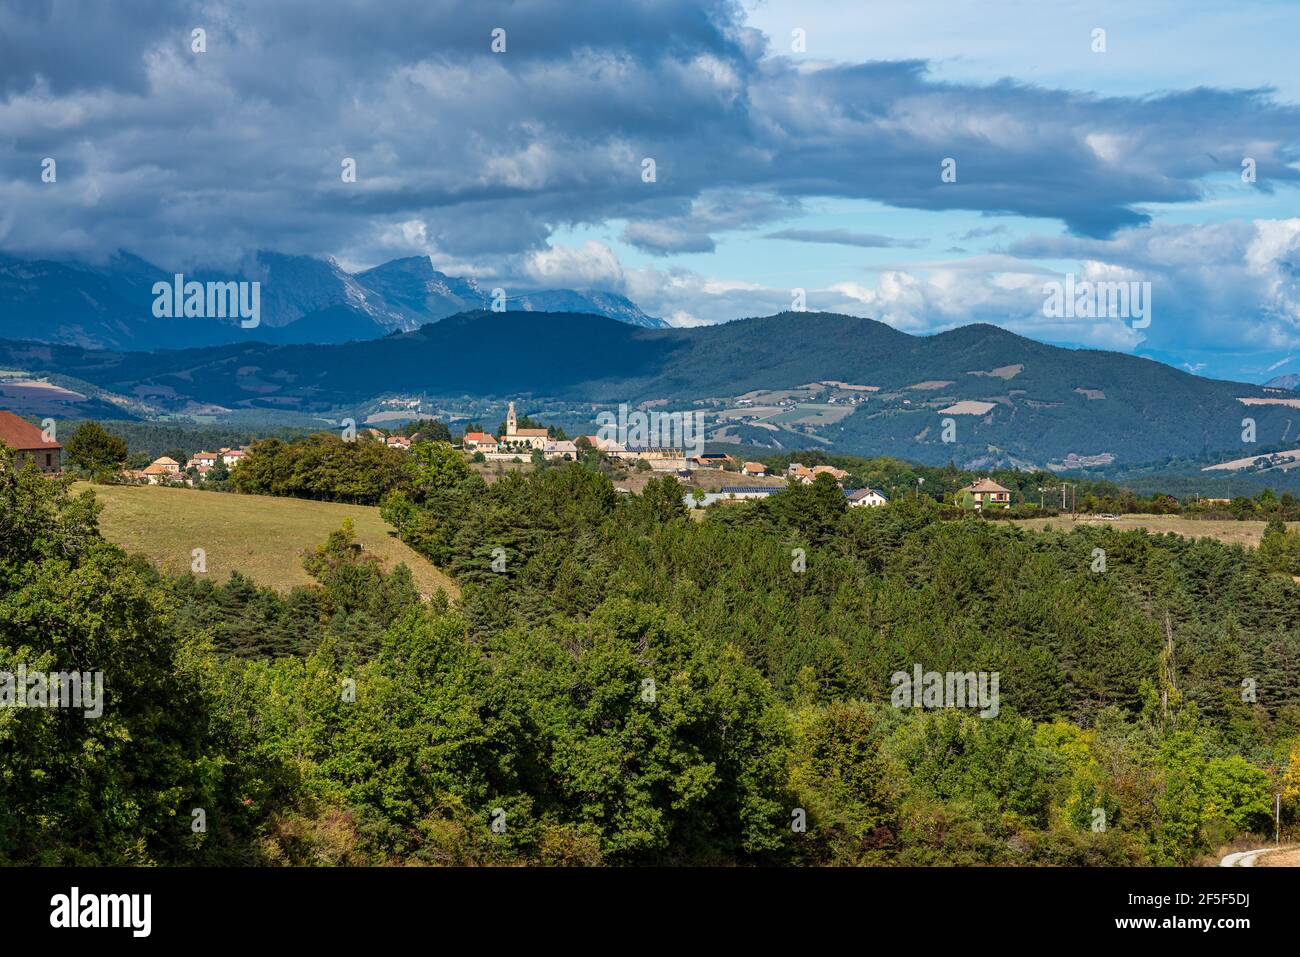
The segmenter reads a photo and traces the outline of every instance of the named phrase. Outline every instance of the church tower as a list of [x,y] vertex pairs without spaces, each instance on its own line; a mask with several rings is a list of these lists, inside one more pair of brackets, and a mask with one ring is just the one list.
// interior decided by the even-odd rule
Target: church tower
[[509,402],[506,420],[506,435],[514,435],[517,430],[517,420],[516,416],[515,403],[513,401]]

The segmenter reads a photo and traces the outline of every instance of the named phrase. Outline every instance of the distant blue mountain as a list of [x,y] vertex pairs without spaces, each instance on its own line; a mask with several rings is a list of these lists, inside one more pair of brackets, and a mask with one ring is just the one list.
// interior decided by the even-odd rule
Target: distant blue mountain
[[1274,377],[1263,384],[1267,387],[1294,390],[1300,390],[1300,374],[1287,374]]
[[[119,353],[0,340],[0,367],[118,402],[136,401],[145,415],[271,413],[332,417],[360,416],[386,398],[450,397],[519,398],[604,406],[651,404],[705,410],[712,440],[784,448],[822,447],[865,455],[888,454],[928,464],[956,463],[971,468],[1101,465],[1131,466],[1180,460],[1207,464],[1247,456],[1255,449],[1294,447],[1296,412],[1285,393],[1259,386],[1204,378],[1129,354],[1051,347],[986,324],[964,326],[931,336],[911,336],[871,319],[823,313],[787,313],[696,328],[647,329],[593,314],[473,311],[380,338],[329,345],[255,342],[209,348]],[[356,311],[334,306],[270,331],[285,337],[304,327],[316,334],[355,338]],[[1242,420],[1247,415],[1257,423],[1257,444],[1243,445]],[[765,391],[764,409],[737,401]],[[737,399],[733,408],[715,406],[719,397]]]
[[[176,349],[249,342],[333,344],[411,330],[467,310],[487,308],[491,291],[481,289],[475,280],[448,276],[434,269],[427,256],[398,259],[352,275],[330,260],[262,251],[241,269],[221,273],[204,271],[185,275],[186,280],[208,281],[255,280],[261,283],[261,324],[255,329],[241,329],[238,319],[157,318],[152,314],[154,282],[172,282],[173,274],[129,254],[119,253],[102,264],[57,260],[28,260],[0,254],[0,337],[117,350]],[[505,299],[509,311],[582,311],[649,328],[667,326],[624,297],[608,291],[556,289],[519,293]]]

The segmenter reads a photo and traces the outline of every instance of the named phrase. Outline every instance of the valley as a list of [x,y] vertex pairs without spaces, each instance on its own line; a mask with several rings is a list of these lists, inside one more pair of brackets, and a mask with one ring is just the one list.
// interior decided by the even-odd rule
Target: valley
[[[420,415],[439,417],[453,425],[500,417],[507,397],[523,396],[529,409],[573,433],[588,431],[600,412],[628,406],[703,413],[709,443],[736,451],[816,448],[843,454],[892,455],[930,465],[952,462],[969,469],[1011,467],[1106,475],[1146,468],[1218,480],[1203,468],[1289,449],[1300,427],[1283,390],[1203,378],[1133,355],[1043,345],[989,325],[973,325],[930,336],[911,336],[869,319],[822,313],[788,313],[693,329],[651,329],[592,314],[474,311],[378,339],[329,345],[249,343],[151,352],[114,352],[70,346],[0,340],[0,362],[13,411],[42,415],[61,402],[54,416],[263,422],[329,428],[348,418],[373,423]],[[471,357],[492,355],[487,365]]]

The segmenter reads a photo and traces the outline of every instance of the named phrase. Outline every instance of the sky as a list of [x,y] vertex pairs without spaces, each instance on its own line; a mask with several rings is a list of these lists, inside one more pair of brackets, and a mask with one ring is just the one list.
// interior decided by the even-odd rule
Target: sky
[[[0,0],[0,252],[98,261],[122,249],[169,269],[238,268],[258,249],[332,257],[349,270],[425,254],[438,269],[516,291],[559,286],[616,290],[674,325],[696,325],[805,307],[876,318],[915,335],[986,321],[1042,341],[1146,354],[1198,373],[1256,382],[1300,369],[1300,2],[1282,0],[1099,2],[916,0],[894,3],[521,0],[512,3],[382,0],[117,3]],[[1044,304],[1067,275],[1079,290],[1097,280],[1150,289],[1145,315],[1058,316]],[[355,160],[355,182],[342,175],[345,159]]]

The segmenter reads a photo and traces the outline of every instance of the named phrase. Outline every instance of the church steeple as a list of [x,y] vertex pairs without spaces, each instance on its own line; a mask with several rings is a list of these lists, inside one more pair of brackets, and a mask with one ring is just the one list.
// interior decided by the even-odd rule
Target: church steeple
[[514,401],[510,401],[508,405],[508,410],[506,420],[506,435],[514,435],[517,430],[517,421]]

